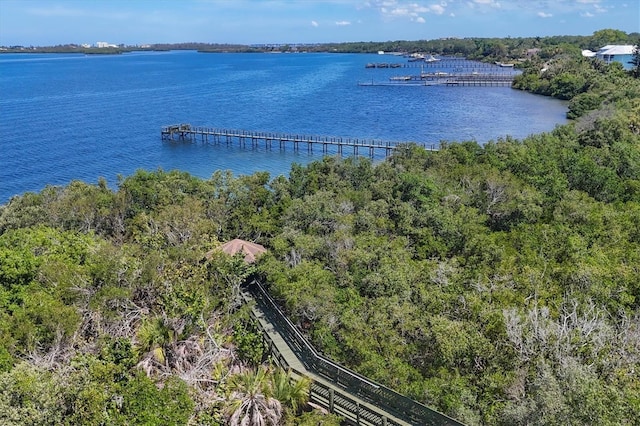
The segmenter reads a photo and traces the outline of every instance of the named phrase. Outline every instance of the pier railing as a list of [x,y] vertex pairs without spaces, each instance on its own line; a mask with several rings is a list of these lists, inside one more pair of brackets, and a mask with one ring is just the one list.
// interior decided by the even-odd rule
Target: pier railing
[[[248,290],[267,318],[277,329],[291,349],[308,370],[327,379],[338,387],[344,389],[348,394],[342,396],[345,401],[349,400],[349,393],[380,408],[389,413],[414,425],[435,426],[463,426],[463,424],[445,415],[365,377],[332,361],[321,354],[312,346],[284,314],[258,281],[254,281],[248,286]],[[274,354],[279,363],[287,364],[281,354]],[[319,394],[327,396],[327,392],[318,389]],[[368,424],[379,425],[384,424],[375,422]],[[353,403],[345,405],[352,407],[356,407]],[[372,412],[371,417],[380,415]],[[362,406],[357,406],[359,412]],[[271,344],[272,350],[276,346]],[[380,419],[386,423],[387,419]],[[334,398],[331,404],[335,404]]]
[[346,148],[351,148],[354,155],[360,155],[362,149],[371,157],[381,150],[387,156],[397,147],[404,144],[415,144],[427,150],[435,151],[439,149],[439,145],[416,142],[405,142],[358,138],[296,134],[276,133],[245,130],[203,127],[195,127],[188,124],[181,124],[161,127],[161,136],[163,140],[172,141],[195,141],[199,140],[204,143],[212,143],[217,144],[224,143],[228,145],[236,143],[244,147],[248,142],[255,148],[262,142],[267,149],[271,149],[273,144],[277,143],[282,150],[287,146],[293,146],[294,151],[298,151],[301,144],[306,145],[308,151],[313,152],[314,145],[321,145],[323,153],[329,153],[329,147],[334,147],[339,155],[343,154]]

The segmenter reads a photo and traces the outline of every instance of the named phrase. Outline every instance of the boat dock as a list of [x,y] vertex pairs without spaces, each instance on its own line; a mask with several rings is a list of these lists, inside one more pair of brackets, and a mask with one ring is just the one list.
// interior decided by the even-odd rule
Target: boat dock
[[314,147],[321,148],[323,154],[328,154],[332,148],[338,155],[349,154],[350,150],[355,156],[366,154],[372,158],[378,153],[386,156],[390,155],[395,148],[403,144],[412,143],[434,152],[439,149],[439,145],[414,142],[385,141],[381,140],[326,136],[315,136],[230,129],[226,129],[203,127],[194,127],[189,124],[180,124],[161,127],[161,137],[163,141],[184,141],[217,144],[225,143],[229,146],[233,144],[243,147],[249,144],[255,149],[262,145],[267,149],[271,149],[275,143],[282,150],[289,148],[297,152],[301,146],[306,148],[309,153],[314,152]]
[[419,75],[408,75],[394,76],[390,77],[388,81],[378,82],[374,81],[357,83],[361,86],[433,86],[437,85],[444,86],[470,86],[493,87],[510,87],[516,74],[510,73],[447,73],[443,72],[427,73],[424,72]]
[[498,70],[513,69],[515,65],[502,63],[499,64],[465,60],[461,59],[441,59],[443,60],[429,61],[389,62],[378,62],[366,63],[365,68],[381,69],[394,68],[438,68],[436,69],[449,68],[462,70],[465,69],[492,70]]

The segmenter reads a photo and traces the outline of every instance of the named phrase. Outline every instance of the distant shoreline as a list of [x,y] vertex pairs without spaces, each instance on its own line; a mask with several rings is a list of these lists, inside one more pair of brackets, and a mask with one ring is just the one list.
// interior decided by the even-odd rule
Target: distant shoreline
[[519,60],[527,61],[539,55],[545,59],[561,46],[574,45],[575,53],[579,53],[580,49],[599,49],[606,41],[632,45],[637,42],[638,33],[616,33],[617,40],[603,39],[604,29],[589,36],[579,36],[573,35],[538,37],[509,37],[504,38],[471,37],[463,38],[451,37],[428,40],[364,41],[313,43],[277,43],[249,44],[190,42],[168,43],[153,43],[137,45],[115,44],[104,47],[71,43],[51,46],[0,45],[0,53],[63,53],[112,55],[133,52],[173,51],[188,50],[203,53],[319,53],[408,54],[417,53],[443,56],[458,56],[486,62],[512,63]]
[[22,53],[27,54],[81,54],[104,55],[116,55],[126,53],[142,51],[148,52],[159,51],[167,51],[170,49],[107,49],[103,48],[81,49],[68,49],[32,48],[26,48],[22,49],[6,49],[0,50],[0,54]]

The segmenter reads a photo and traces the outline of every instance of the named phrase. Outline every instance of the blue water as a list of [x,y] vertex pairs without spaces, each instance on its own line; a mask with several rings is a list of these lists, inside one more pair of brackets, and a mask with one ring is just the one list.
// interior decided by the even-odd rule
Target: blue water
[[[272,150],[235,147],[161,142],[160,128],[167,124],[190,123],[195,126],[233,128],[259,131],[435,143],[442,141],[476,140],[481,143],[508,135],[518,138],[552,129],[565,121],[566,103],[506,88],[462,87],[359,87],[357,82],[386,81],[393,75],[418,74],[420,69],[365,69],[365,63],[381,61],[379,55],[331,54],[207,54],[181,51],[114,55],[0,54],[0,203],[6,202],[11,196],[28,191],[38,191],[48,184],[66,184],[75,178],[94,183],[102,176],[115,187],[118,175],[127,176],[139,169],[181,169],[206,179],[219,168],[243,175],[266,169],[272,176],[287,174],[292,162],[305,163],[320,158],[321,153],[310,154],[304,149],[299,152]],[[405,63],[406,59],[384,56],[384,61]]]

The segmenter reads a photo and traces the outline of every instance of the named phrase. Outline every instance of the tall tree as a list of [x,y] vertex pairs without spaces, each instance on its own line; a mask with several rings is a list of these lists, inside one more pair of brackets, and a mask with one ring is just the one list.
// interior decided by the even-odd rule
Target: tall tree
[[602,47],[609,44],[615,44],[626,43],[628,39],[627,34],[623,31],[612,29],[603,29],[594,32],[591,38],[591,42],[589,46],[590,50],[597,50]]

